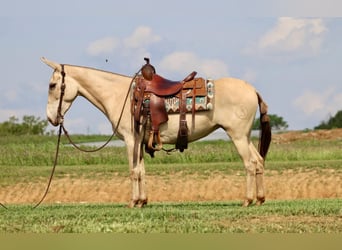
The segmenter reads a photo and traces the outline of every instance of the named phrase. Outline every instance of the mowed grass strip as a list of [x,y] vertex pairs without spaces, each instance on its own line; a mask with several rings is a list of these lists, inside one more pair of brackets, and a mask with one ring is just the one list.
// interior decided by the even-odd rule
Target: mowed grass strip
[[242,208],[239,202],[194,202],[172,203],[153,203],[142,209],[128,209],[122,204],[112,204],[78,205],[74,204],[62,205],[43,205],[33,210],[31,206],[23,206],[11,205],[8,210],[0,209],[0,232],[13,233],[24,232],[47,233],[84,233],[95,232],[118,233],[152,233],[156,232],[175,233],[215,233],[222,232],[245,233],[261,233],[265,232],[280,233],[342,233],[342,199],[323,199],[318,200],[270,201],[260,207],[253,206],[248,208]]

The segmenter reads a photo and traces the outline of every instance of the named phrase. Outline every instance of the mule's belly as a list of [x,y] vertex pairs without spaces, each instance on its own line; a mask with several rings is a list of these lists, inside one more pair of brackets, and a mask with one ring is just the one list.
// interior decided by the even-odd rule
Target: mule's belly
[[[212,111],[205,111],[196,113],[195,118],[195,123],[194,130],[192,130],[192,117],[191,113],[186,115],[187,124],[188,128],[188,141],[191,142],[195,141],[204,137],[216,130],[218,126],[212,122]],[[161,138],[163,144],[174,144],[176,143],[179,127],[179,114],[169,114],[169,120],[160,126]]]

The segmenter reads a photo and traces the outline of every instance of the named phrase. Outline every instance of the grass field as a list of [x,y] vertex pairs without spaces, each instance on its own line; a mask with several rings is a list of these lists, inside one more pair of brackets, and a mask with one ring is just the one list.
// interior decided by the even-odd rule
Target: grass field
[[237,233],[250,232],[315,233],[321,233],[342,232],[342,199],[329,199],[324,200],[271,201],[260,207],[242,208],[238,202],[194,202],[172,203],[153,203],[142,209],[127,209],[124,204],[105,204],[77,205],[73,204],[57,205],[44,205],[36,209],[25,205],[18,206],[14,205],[10,206],[8,211],[4,209],[0,210],[0,232],[66,232],[70,233],[105,232],[119,232],[132,233],[171,232],[184,233],[233,232]]
[[[77,201],[68,203],[46,203],[33,210],[32,205],[7,202],[5,193],[0,192],[0,201],[8,206],[8,210],[0,208],[0,232],[183,232],[292,232],[296,233],[309,232],[342,232],[342,197],[335,189],[341,190],[342,164],[341,139],[320,140],[308,138],[304,140],[287,141],[286,143],[272,143],[266,164],[265,179],[277,176],[281,181],[282,188],[293,188],[289,173],[294,179],[307,173],[318,178],[323,175],[327,178],[316,180],[308,180],[305,185],[310,185],[311,193],[327,188],[332,185],[328,198],[310,199],[294,199],[286,200],[276,199],[268,200],[262,207],[241,208],[239,200],[206,200],[205,197],[198,200],[163,202],[151,201],[144,209],[127,209],[123,202],[109,203],[91,203],[81,204]],[[233,179],[238,181],[244,179],[244,169],[233,145],[226,141],[194,142],[183,154],[175,153],[170,156],[162,152],[156,154],[156,159],[146,158],[147,175],[152,179],[161,178],[162,182],[175,186],[174,177],[182,177],[181,183],[190,178],[194,182],[206,181],[213,176],[221,176],[220,180]],[[0,190],[10,190],[17,184],[23,187],[14,194],[21,197],[23,191],[35,183],[46,184],[51,169],[56,143],[56,137],[22,137],[0,137]],[[125,148],[106,148],[98,153],[84,154],[68,146],[64,140],[54,181],[75,182],[80,179],[96,184],[112,182],[113,179],[128,179],[127,158]],[[103,137],[78,137],[79,142],[103,140]],[[97,187],[92,190],[100,196],[101,187]]]

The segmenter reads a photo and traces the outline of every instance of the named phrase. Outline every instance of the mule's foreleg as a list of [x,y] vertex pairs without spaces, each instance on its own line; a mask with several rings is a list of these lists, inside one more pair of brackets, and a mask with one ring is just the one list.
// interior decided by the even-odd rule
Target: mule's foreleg
[[141,207],[147,204],[146,186],[145,179],[145,170],[144,161],[143,157],[139,156],[143,153],[142,152],[141,150],[143,150],[141,146],[137,147],[138,149],[138,159],[136,163],[133,162],[133,157],[134,147],[128,147],[127,145],[128,152],[128,156],[130,168],[130,176],[132,188],[132,193],[131,200],[128,205],[128,207],[132,208],[136,206]]
[[131,170],[130,176],[132,188],[131,200],[128,205],[129,208],[132,208],[136,206],[139,202],[139,183],[140,175],[137,165],[135,168],[134,166]]
[[145,171],[144,159],[142,158],[139,165],[140,169],[140,178],[138,179],[139,191],[139,200],[137,204],[138,207],[142,207],[147,204],[148,198],[147,200],[146,188]]
[[131,208],[136,206],[138,207],[142,207],[147,204],[146,186],[145,179],[145,172],[144,167],[140,165],[132,169],[131,173],[132,193],[132,197],[130,202],[128,206]]
[[[139,187],[140,171],[138,161],[134,161],[133,159],[134,151],[134,141],[133,139],[131,140],[126,140],[128,158],[130,175],[131,185],[131,199],[128,205],[129,209],[134,207],[138,204],[139,200]],[[138,146],[138,150],[140,150],[139,148]]]

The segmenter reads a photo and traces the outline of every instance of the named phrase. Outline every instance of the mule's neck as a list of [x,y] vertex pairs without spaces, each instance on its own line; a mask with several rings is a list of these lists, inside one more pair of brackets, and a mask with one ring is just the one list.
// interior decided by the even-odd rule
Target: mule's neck
[[[124,105],[124,100],[126,95],[129,90],[131,79],[130,77],[125,76],[105,71],[98,70],[90,68],[66,65],[67,66],[66,70],[70,71],[70,76],[78,85],[78,90],[79,94],[88,100],[100,110],[104,113],[113,124],[116,123],[122,108]],[[129,106],[129,103],[126,103],[126,106]]]

